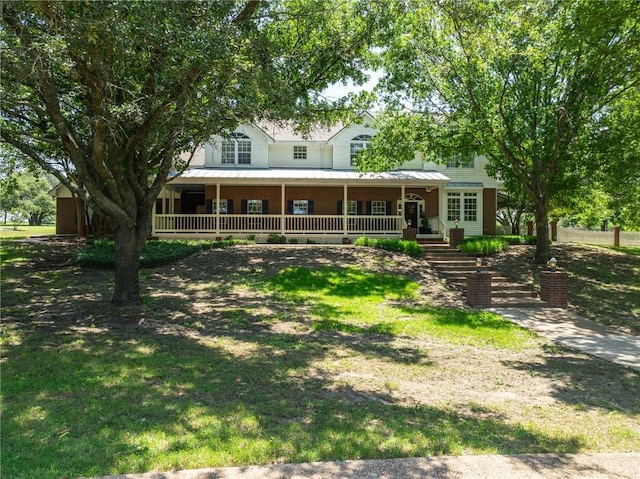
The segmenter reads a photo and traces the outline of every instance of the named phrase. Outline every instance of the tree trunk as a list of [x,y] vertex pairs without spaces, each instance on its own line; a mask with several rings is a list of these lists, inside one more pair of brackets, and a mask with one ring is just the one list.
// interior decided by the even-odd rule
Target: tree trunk
[[84,215],[84,202],[75,194],[72,195],[75,207],[76,221],[77,229],[76,236],[79,238],[85,238],[86,234]]
[[145,242],[150,235],[151,229],[152,212],[150,211],[138,214],[138,223],[132,227],[117,225],[114,229],[116,247],[115,270],[115,285],[112,303],[116,305],[138,304],[141,300],[140,293],[139,273],[140,255]]
[[535,210],[536,236],[536,249],[534,262],[537,264],[544,264],[549,260],[550,256],[549,234],[548,213],[548,202],[543,201],[539,203],[536,201]]

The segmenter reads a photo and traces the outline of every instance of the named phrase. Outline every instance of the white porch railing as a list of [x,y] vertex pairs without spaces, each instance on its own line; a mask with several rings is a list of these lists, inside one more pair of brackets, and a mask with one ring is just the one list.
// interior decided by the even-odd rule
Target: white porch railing
[[[230,215],[192,214],[187,215],[155,214],[152,234],[171,233],[250,234],[265,233],[298,234],[390,234],[402,234],[403,220],[401,216],[356,216],[326,215]],[[284,218],[284,229],[282,224]]]

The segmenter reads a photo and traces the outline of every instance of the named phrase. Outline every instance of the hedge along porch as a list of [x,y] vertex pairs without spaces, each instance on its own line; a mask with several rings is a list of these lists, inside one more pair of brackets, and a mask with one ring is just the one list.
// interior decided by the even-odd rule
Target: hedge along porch
[[[403,228],[409,224],[417,230],[418,238],[442,238],[449,225],[447,191],[448,177],[436,171],[397,171],[375,174],[364,174],[353,171],[282,169],[203,169],[189,170],[169,183],[158,199],[155,210],[152,235],[159,237],[244,237],[253,236],[260,242],[273,233],[291,238],[304,238],[320,242],[340,242],[342,238],[362,236],[401,237]],[[495,229],[495,201],[488,201],[488,206],[482,203],[487,194],[475,184],[467,193],[474,193],[476,214],[472,221],[464,222],[470,234],[488,234],[483,226],[488,214]],[[451,191],[461,192],[465,185],[454,185]],[[488,196],[495,195],[495,188]]]

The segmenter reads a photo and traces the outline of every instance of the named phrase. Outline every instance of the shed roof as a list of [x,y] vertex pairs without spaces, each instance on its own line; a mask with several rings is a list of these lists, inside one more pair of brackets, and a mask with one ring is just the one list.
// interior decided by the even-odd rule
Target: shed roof
[[170,184],[207,183],[211,184],[221,181],[228,181],[234,183],[263,183],[267,182],[274,183],[286,182],[331,183],[357,182],[372,183],[413,183],[432,184],[449,182],[449,178],[443,174],[435,171],[411,170],[400,170],[377,173],[365,173],[352,170],[297,169],[279,169],[201,168],[194,168],[186,171],[180,176],[172,180]]

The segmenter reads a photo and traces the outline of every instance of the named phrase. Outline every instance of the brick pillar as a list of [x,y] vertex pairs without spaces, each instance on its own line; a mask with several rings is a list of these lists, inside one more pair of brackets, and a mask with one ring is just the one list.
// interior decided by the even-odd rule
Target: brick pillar
[[416,232],[417,232],[416,228],[404,228],[402,231],[402,236],[403,240],[416,240]]
[[568,307],[567,289],[568,285],[568,276],[566,272],[556,271],[540,271],[540,299],[548,303],[553,307],[564,308]]
[[557,241],[558,236],[557,229],[557,221],[552,221],[550,222],[551,236],[551,240],[553,241]]
[[614,246],[619,247],[620,245],[620,227],[616,227],[618,226],[614,227]]
[[526,225],[527,229],[527,234],[528,236],[532,236],[533,234],[533,221],[527,221]]
[[456,247],[464,241],[464,228],[451,228],[449,231],[449,243],[451,247]]
[[491,283],[492,274],[489,272],[476,272],[466,274],[466,290],[467,302],[470,306],[479,308],[490,307],[491,303],[492,290]]

